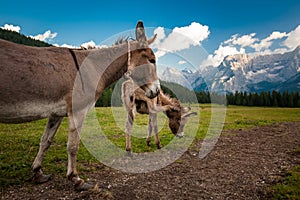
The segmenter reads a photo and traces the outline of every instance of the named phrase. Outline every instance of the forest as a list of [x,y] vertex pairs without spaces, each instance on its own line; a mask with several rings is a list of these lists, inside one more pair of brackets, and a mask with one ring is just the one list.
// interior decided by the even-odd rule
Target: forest
[[[241,92],[237,91],[234,93],[229,93],[225,95],[221,95],[216,93],[211,93],[206,91],[196,92],[190,90],[178,84],[161,81],[161,84],[163,92],[168,94],[172,97],[176,97],[183,103],[216,103],[230,105],[253,106],[260,106],[283,107],[300,107],[300,96],[299,92],[285,92],[269,91],[257,93]],[[42,41],[36,40],[32,38],[16,32],[2,29],[0,27],[0,38],[17,43],[31,46],[44,47],[52,46],[52,45]],[[117,85],[116,93],[121,95],[119,82],[113,84],[106,89],[96,103],[96,107],[104,107],[111,106],[111,97],[114,90]],[[119,98],[113,100],[113,106],[121,106],[122,104],[121,99]]]

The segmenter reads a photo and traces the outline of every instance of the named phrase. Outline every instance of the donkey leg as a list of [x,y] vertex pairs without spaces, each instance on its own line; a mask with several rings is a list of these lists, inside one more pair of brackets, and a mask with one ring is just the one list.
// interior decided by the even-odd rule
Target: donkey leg
[[42,161],[45,154],[47,150],[50,146],[56,133],[59,126],[60,125],[63,118],[64,117],[51,117],[53,116],[49,117],[47,125],[44,133],[41,138],[39,150],[37,155],[34,161],[32,166],[33,176],[32,180],[37,183],[43,183],[48,181],[51,177],[51,175],[44,175],[41,168]]
[[83,121],[85,117],[85,115],[80,118],[77,119],[77,127],[75,124],[72,114],[71,114],[69,115],[68,116],[69,127],[68,142],[67,146],[68,152],[68,164],[67,175],[68,179],[72,181],[75,185],[75,189],[80,191],[84,190],[88,190],[92,188],[93,186],[89,184],[84,182],[84,180],[80,178],[77,171],[76,164],[77,155],[79,147],[80,139],[80,133]]
[[151,117],[151,122],[155,136],[155,142],[158,149],[161,149],[161,146],[160,141],[158,136],[158,132],[157,119],[157,113],[152,113],[148,115],[150,116],[148,117]]
[[152,119],[151,114],[149,114],[148,119],[148,132],[147,141],[146,139],[147,146],[150,146],[151,141],[152,127]]
[[130,154],[131,156],[131,140],[130,140],[132,129],[134,119],[134,115],[133,110],[129,110],[127,114],[126,127],[126,131],[125,129],[126,135],[126,150],[129,156]]

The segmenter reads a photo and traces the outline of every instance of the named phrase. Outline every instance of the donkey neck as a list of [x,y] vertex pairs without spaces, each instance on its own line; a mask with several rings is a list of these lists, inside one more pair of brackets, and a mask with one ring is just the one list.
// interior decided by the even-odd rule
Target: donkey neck
[[[107,48],[88,50],[78,50],[75,52],[76,56],[79,60],[78,64],[79,63],[83,63],[85,59],[89,60],[88,64],[91,62],[95,70],[100,77],[98,77],[98,84],[95,97],[98,99],[105,88],[106,88],[119,79],[127,72],[128,68],[127,63],[128,59],[127,44],[121,44]],[[81,64],[80,68],[85,66]]]

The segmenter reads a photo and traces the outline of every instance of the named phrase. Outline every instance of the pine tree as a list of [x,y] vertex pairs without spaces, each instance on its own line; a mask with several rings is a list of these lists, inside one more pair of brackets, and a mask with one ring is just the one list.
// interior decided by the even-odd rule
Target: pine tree
[[292,91],[288,96],[288,105],[286,106],[290,107],[294,107],[294,94]]
[[274,107],[278,107],[278,92],[274,90],[272,91],[271,100],[271,105]]

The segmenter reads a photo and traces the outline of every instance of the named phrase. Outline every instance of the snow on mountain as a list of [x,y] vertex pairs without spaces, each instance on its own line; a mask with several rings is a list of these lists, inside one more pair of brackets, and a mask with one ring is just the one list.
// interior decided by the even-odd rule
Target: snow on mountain
[[217,67],[202,67],[196,72],[186,69],[180,71],[173,68],[168,68],[163,72],[162,80],[173,82],[186,86],[192,86],[194,90],[198,91],[210,89],[210,90],[215,87],[220,88],[228,92],[243,91],[252,92],[256,92],[273,90],[284,91],[282,90],[300,91],[300,45],[293,51],[282,54],[261,55],[253,57],[243,54],[232,55],[225,57],[222,63]]
[[164,72],[160,75],[159,76],[160,79],[167,82],[173,82],[179,84],[188,88],[192,90],[193,88],[190,83],[189,79],[191,78],[185,75],[191,74],[191,75],[193,74],[192,71],[187,73],[182,71],[180,71],[174,68],[168,67],[167,67]]

